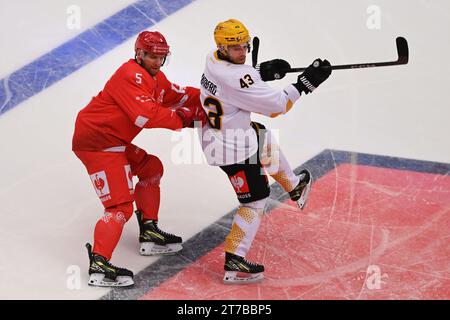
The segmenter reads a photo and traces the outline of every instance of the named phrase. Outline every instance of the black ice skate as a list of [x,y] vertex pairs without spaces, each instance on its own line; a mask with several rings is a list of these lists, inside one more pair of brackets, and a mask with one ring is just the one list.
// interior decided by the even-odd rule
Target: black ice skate
[[139,223],[140,231],[139,241],[141,246],[140,247],[140,255],[147,255],[172,254],[182,250],[182,238],[172,234],[165,232],[158,228],[157,220],[142,220],[142,213],[139,211],[135,211]]
[[[259,264],[253,263],[247,260],[243,257],[226,252],[225,259],[225,267],[224,265],[225,274],[223,280],[224,284],[245,284],[259,282],[264,279],[263,271],[264,273],[264,266]],[[246,274],[244,276],[239,276],[238,273]]]
[[297,203],[302,211],[305,206],[311,189],[312,179],[313,181],[310,171],[309,171],[305,169],[301,171],[299,175],[300,179],[299,184],[290,192],[289,193],[290,198]]
[[88,284],[93,286],[110,287],[123,287],[130,286],[134,284],[133,278],[134,276],[132,271],[122,268],[117,267],[113,265],[104,257],[100,255],[92,253],[92,248],[91,244],[87,243],[86,246],[88,253],[90,262],[89,271],[90,278]]

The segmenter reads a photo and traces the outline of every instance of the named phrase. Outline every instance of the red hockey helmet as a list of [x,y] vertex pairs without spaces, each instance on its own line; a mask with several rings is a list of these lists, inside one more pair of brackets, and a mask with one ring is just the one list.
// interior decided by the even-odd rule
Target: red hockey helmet
[[138,36],[135,43],[135,53],[139,49],[141,49],[148,53],[152,53],[160,55],[167,55],[170,53],[169,48],[170,48],[165,38],[161,33],[156,31],[152,32],[148,31],[142,31]]

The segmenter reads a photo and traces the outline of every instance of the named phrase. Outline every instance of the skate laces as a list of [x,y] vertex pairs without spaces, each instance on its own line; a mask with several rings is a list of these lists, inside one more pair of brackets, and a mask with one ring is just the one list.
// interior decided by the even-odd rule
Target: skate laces
[[299,183],[297,187],[299,187],[300,190],[305,187],[308,183],[309,182],[309,178],[306,173],[302,173],[298,176],[299,178]]
[[116,270],[122,269],[121,268],[114,265],[108,261],[106,259],[105,263],[107,266]]
[[242,261],[240,261],[252,267],[258,267],[259,265],[260,264],[256,263],[250,261],[243,257],[241,257]]
[[244,258],[245,263],[253,267],[258,267],[259,265],[260,264],[249,261],[248,260]]
[[[116,270],[123,269],[114,265],[104,257],[100,255],[94,254],[94,258],[97,256],[97,257],[101,257],[102,259],[101,263],[112,269]],[[97,263],[98,262],[94,259],[95,263]]]
[[150,222],[154,227],[157,232],[161,234],[165,237],[175,237],[175,235],[164,231],[159,228],[158,225],[157,221],[153,220],[150,220],[149,224]]
[[299,181],[303,181],[303,180],[306,176],[306,174],[304,173],[301,174],[297,177],[299,177]]
[[175,237],[175,235],[164,231],[158,228],[157,224],[155,227],[155,228],[159,233],[166,237]]

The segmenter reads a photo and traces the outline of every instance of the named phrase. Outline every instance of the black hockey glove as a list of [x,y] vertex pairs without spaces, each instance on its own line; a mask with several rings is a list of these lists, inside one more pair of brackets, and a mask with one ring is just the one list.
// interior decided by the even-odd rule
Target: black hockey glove
[[286,70],[290,69],[291,68],[290,64],[286,61],[281,59],[276,59],[272,60],[263,62],[259,66],[255,67],[259,70],[259,72],[263,81],[267,81],[278,80],[284,78],[286,74]]
[[313,91],[323,82],[329,77],[332,71],[330,63],[326,60],[317,59],[310,65],[306,69],[302,74],[298,76],[297,83],[292,84],[296,87],[300,94],[303,92],[307,94]]

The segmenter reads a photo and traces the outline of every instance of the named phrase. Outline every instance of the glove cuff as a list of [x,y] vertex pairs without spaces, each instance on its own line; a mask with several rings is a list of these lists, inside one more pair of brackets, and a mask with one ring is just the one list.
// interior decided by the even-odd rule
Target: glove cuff
[[300,76],[298,79],[298,81],[301,81],[305,87],[309,89],[312,93],[316,88],[305,76]]

